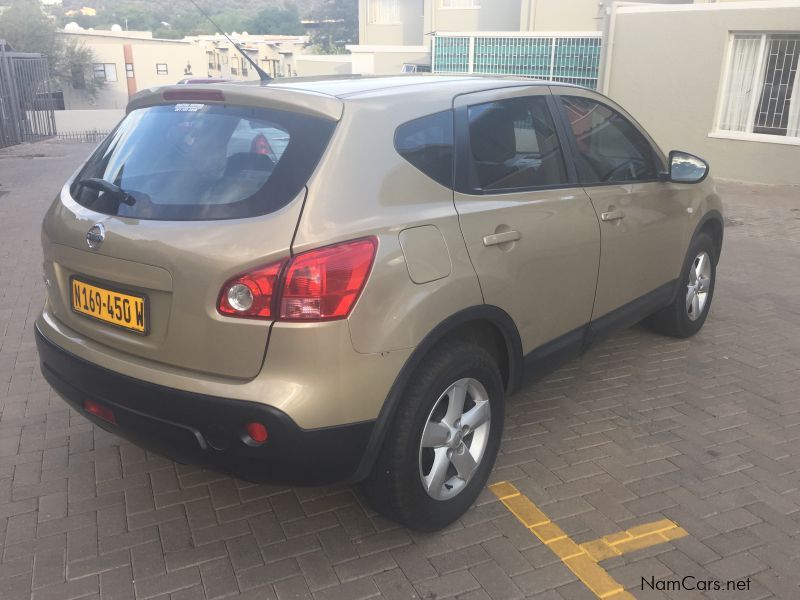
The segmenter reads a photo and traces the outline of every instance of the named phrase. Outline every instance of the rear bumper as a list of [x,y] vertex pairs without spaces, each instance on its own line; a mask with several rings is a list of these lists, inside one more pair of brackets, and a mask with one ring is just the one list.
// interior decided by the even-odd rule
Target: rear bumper
[[[35,334],[43,376],[65,401],[97,425],[138,445],[158,452],[179,462],[204,466],[227,472],[249,481],[307,485],[319,485],[350,479],[360,464],[375,422],[367,422],[309,430],[301,428],[282,411],[260,403],[222,398],[177,390],[132,378],[98,366],[77,357],[59,347],[44,336],[37,326]],[[244,424],[252,421],[263,423],[268,428],[269,440],[260,446],[250,446],[244,440]],[[83,405],[88,398],[114,411],[115,425],[86,412]]]

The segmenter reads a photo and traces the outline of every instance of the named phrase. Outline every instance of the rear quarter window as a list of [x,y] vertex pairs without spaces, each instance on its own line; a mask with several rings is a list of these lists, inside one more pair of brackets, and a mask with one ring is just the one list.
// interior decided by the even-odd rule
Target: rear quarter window
[[448,110],[413,120],[398,127],[395,133],[394,141],[397,152],[406,160],[426,175],[444,186],[452,188],[453,184],[453,112]]
[[490,193],[543,188],[564,185],[568,180],[565,164],[554,121],[547,105],[547,96],[538,95],[511,98],[468,106],[470,159],[470,182],[473,189]]
[[[283,207],[301,191],[322,156],[335,128],[335,121],[286,111],[213,104],[175,104],[147,107],[132,111],[92,155],[71,186],[71,194],[79,204],[103,213],[134,218],[169,220],[196,220],[242,218],[267,214]],[[90,178],[102,179],[121,188],[136,200],[131,204],[121,202],[117,196],[81,185],[81,181]]]

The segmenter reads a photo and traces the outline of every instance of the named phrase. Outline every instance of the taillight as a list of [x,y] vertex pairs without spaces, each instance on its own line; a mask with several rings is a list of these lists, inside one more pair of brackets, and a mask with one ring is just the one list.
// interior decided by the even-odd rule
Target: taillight
[[366,282],[375,253],[376,243],[375,238],[366,238],[322,248],[300,254],[293,258],[287,268],[280,300],[280,318],[286,320],[320,320],[342,318],[346,317],[358,298]]
[[277,280],[286,261],[280,261],[259,268],[231,279],[223,286],[218,301],[218,311],[223,314],[229,316],[272,319],[273,296],[276,289]]
[[238,276],[226,282],[221,291],[218,302],[218,310],[222,315],[249,318],[277,318],[290,321],[313,321],[338,319],[347,317],[361,293],[369,275],[377,246],[376,238],[366,238],[321,248],[300,254],[286,261],[273,263]]

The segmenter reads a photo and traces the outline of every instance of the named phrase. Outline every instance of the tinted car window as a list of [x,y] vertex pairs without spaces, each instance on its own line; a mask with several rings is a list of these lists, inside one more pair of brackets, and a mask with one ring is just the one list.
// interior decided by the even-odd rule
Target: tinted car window
[[562,101],[577,144],[576,164],[581,182],[585,184],[618,182],[651,181],[657,179],[659,170],[652,145],[633,124],[617,112],[605,105],[586,98],[565,96]]
[[[318,162],[331,137],[336,122],[290,112],[224,105],[177,104],[148,107],[132,111],[92,155],[70,188],[77,203],[103,213],[145,219],[192,220],[239,218],[266,214],[282,207],[299,193]],[[82,186],[80,180],[96,177],[119,186],[136,200],[132,205],[121,201],[119,195]]]
[[448,110],[411,121],[398,127],[395,134],[395,148],[399,154],[418,169],[439,183],[447,187],[452,187],[453,179],[453,112]]
[[565,183],[567,179],[563,156],[553,121],[544,96],[516,98],[470,106],[468,110],[472,187],[484,190],[505,190],[552,186]]
[[288,144],[290,137],[289,132],[279,126],[242,119],[234,131],[228,143],[227,156],[240,152],[254,152],[268,155],[276,162],[280,160]]

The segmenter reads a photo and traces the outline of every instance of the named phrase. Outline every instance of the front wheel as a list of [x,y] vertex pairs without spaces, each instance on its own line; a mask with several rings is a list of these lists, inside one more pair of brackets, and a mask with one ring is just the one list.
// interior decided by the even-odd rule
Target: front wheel
[[692,336],[701,329],[707,317],[713,296],[715,284],[717,256],[713,241],[706,233],[700,233],[692,240],[681,276],[681,284],[675,299],[671,304],[653,315],[650,322],[657,332],[674,337],[685,338]]
[[460,517],[473,503],[485,485],[499,449],[504,417],[504,396],[502,379],[494,358],[479,346],[461,340],[449,342],[437,348],[411,378],[372,472],[362,487],[369,502],[378,512],[412,529],[423,531],[438,530]]

